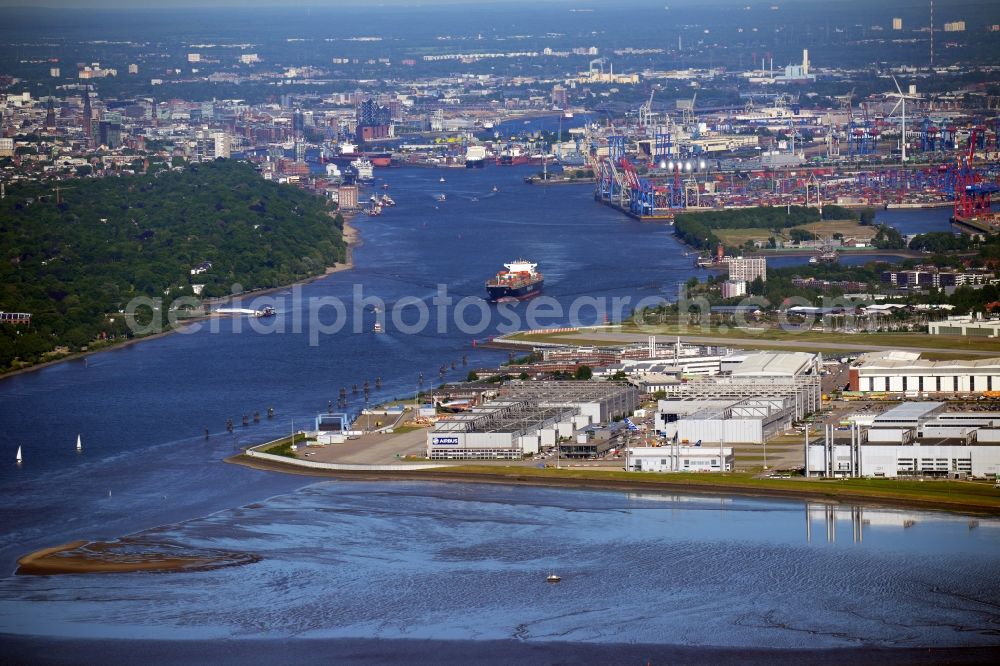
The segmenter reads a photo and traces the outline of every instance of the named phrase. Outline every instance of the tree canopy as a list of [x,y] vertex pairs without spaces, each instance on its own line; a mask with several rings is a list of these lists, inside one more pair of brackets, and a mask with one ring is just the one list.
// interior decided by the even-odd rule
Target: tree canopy
[[[8,196],[0,202],[0,310],[32,313],[31,327],[0,325],[0,369],[10,368],[16,359],[29,364],[59,345],[77,349],[100,337],[127,336],[123,317],[113,317],[136,296],[164,298],[164,312],[174,298],[193,295],[192,283],[204,285],[202,296],[228,295],[234,283],[247,290],[274,287],[323,273],[326,267],[345,260],[346,250],[342,235],[343,218],[330,216],[332,208],[325,200],[291,186],[263,180],[248,163],[217,161],[154,174],[61,182],[58,202],[49,187],[35,182],[8,187]],[[190,270],[208,261],[212,268],[194,276]]]

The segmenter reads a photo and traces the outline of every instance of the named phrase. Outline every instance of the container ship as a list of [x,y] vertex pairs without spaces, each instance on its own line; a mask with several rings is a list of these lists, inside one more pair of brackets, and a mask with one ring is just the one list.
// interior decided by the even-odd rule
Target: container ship
[[493,279],[487,281],[486,286],[490,301],[513,300],[519,300],[532,297],[541,293],[543,285],[543,275],[536,270],[537,264],[520,259],[509,263],[504,263],[505,270],[500,271]]

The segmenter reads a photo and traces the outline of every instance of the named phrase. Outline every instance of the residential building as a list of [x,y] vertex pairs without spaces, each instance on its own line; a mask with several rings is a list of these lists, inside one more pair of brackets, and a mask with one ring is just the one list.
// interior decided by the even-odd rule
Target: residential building
[[759,277],[766,282],[766,257],[737,257],[726,260],[728,270],[729,280],[734,281],[743,281],[749,283]]
[[358,208],[358,187],[355,185],[340,185],[338,189],[338,208],[342,210],[354,210]]
[[721,296],[724,298],[734,298],[747,295],[747,281],[730,279],[722,283],[721,288]]

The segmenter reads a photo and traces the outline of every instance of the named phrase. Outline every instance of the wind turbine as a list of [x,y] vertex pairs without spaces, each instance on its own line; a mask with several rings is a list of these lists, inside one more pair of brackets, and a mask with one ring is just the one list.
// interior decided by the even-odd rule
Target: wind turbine
[[901,107],[901,161],[905,163],[907,159],[906,152],[906,124],[905,103],[906,99],[919,99],[918,97],[910,96],[903,94],[900,85],[893,74],[892,79],[897,89],[897,93],[887,93],[886,97],[895,97],[899,99],[890,113],[890,115],[896,111],[896,109]]

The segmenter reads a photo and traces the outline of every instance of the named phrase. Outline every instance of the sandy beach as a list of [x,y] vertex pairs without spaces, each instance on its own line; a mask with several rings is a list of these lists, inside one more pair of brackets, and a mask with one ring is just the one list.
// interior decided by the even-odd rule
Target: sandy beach
[[[363,242],[360,232],[350,224],[357,213],[344,213],[343,239],[346,245],[345,262],[327,267],[323,273],[288,284],[269,288],[245,292],[237,296],[229,296],[212,299],[205,299],[203,303],[205,307],[218,307],[227,305],[237,298],[258,297],[280,292],[298,286],[309,284],[333,274],[353,269],[353,249],[360,247]],[[162,332],[116,342],[96,349],[72,353],[67,355],[21,368],[9,370],[0,373],[0,379],[39,370],[63,362],[82,359],[94,354],[114,349],[119,349],[184,331],[187,326],[220,315],[209,313],[184,319],[183,324]]]

